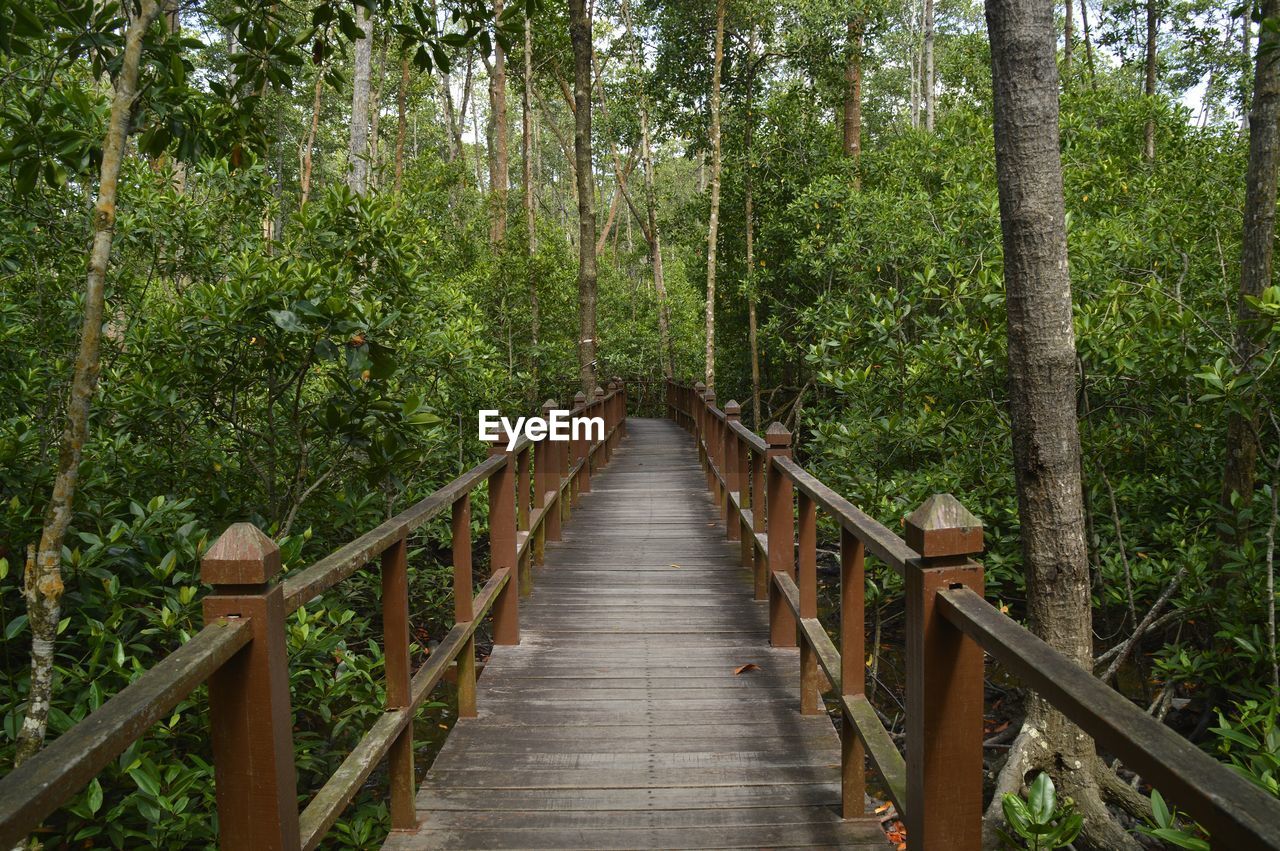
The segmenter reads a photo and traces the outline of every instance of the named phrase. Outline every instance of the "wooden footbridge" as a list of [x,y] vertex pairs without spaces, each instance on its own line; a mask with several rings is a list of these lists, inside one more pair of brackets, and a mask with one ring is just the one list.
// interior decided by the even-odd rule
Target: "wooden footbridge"
[[[384,848],[630,848],[891,847],[865,805],[864,780],[869,767],[904,817],[910,848],[961,851],[980,848],[984,774],[982,736],[984,650],[1052,703],[1211,832],[1216,848],[1280,849],[1280,804],[1072,664],[982,599],[981,526],[952,496],[933,496],[904,521],[905,541],[832,491],[792,459],[787,431],[775,423],[762,439],[741,425],[735,402],[720,408],[702,386],[667,385],[668,420],[627,418],[627,388],[619,382],[574,400],[573,414],[605,418],[604,439],[494,446],[486,460],[392,519],[312,565],[280,577],[280,550],[253,525],[233,525],[210,549],[203,562],[206,628],[0,782],[0,847],[13,847],[199,685],[208,683],[220,844],[224,849],[314,849],[360,790],[372,782],[387,790],[392,829]],[[300,803],[296,777],[284,621],[289,613],[374,562],[381,566],[386,709],[327,783]],[[907,606],[905,759],[864,694],[864,569],[868,555],[904,576]],[[425,661],[410,655],[407,540],[415,530],[444,513],[451,517],[456,624]],[[414,715],[447,673],[456,677],[459,719],[421,784],[415,780]],[[818,618],[818,512],[840,538],[839,614],[834,640]],[[487,486],[488,563],[473,580],[471,493]],[[477,679],[476,633],[490,621],[494,648]]]

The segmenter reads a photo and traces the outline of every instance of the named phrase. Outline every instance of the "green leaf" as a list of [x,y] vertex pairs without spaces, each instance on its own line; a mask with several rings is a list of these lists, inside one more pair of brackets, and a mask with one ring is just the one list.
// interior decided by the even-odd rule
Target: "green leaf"
[[91,814],[96,814],[101,807],[103,800],[103,791],[99,780],[95,777],[90,783],[87,789],[87,802],[88,808]]

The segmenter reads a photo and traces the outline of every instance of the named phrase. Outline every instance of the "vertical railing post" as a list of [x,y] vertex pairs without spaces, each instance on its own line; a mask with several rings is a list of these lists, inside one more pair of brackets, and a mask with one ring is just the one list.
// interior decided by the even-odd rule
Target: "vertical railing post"
[[969,851],[982,846],[984,655],[982,648],[945,619],[936,608],[936,592],[963,586],[981,595],[983,591],[983,569],[969,558],[982,550],[982,524],[948,493],[931,496],[906,519],[905,541],[920,557],[907,564],[905,574],[907,629],[906,693],[907,829],[913,848],[929,851]]
[[[798,567],[799,615],[801,620],[817,618],[816,521],[816,504],[803,492],[797,495],[798,545]],[[825,711],[822,698],[821,678],[816,651],[807,639],[800,640],[800,689],[802,714],[818,714]]]
[[508,580],[498,595],[493,608],[493,641],[495,645],[519,645],[518,603],[519,587],[517,557],[514,459],[505,447],[506,437],[501,435],[498,441],[490,446],[489,455],[505,455],[506,463],[493,473],[488,480],[489,500],[490,566],[493,573],[505,568],[511,571]]
[[753,452],[751,467],[751,488],[754,495],[752,542],[752,555],[754,570],[754,600],[759,601],[768,600],[770,583],[768,559],[767,554],[755,546],[755,535],[767,534],[767,519],[768,502],[765,470],[768,464],[767,457]]
[[[574,448],[574,461],[581,460],[582,464],[578,474],[576,491],[573,502],[576,507],[578,494],[590,493],[590,447],[589,434],[571,442]],[[579,391],[574,398],[574,412],[579,416],[588,416],[587,397],[584,391]]]
[[[529,530],[530,512],[530,471],[531,447],[527,446],[517,452],[517,482],[516,486],[517,530],[526,532]],[[533,588],[533,575],[532,571],[533,551],[532,541],[518,558],[519,590],[521,597],[531,596]]]
[[202,559],[201,580],[215,588],[203,601],[203,613],[206,624],[225,618],[247,618],[251,622],[252,640],[209,677],[210,724],[219,825],[219,846],[224,849],[252,848],[273,851],[295,851],[300,848],[300,837],[283,596],[281,586],[267,584],[281,569],[280,551],[276,543],[251,523],[237,523],[228,528]]
[[[615,403],[617,407],[618,440],[621,440],[627,434],[627,413],[628,395],[626,383],[620,377],[615,377],[615,383],[617,388],[618,394],[615,398]],[[641,399],[646,395],[642,390]]]
[[[764,462],[766,468],[768,511],[767,525],[768,565],[770,574],[784,573],[795,579],[793,499],[793,484],[790,478],[773,463],[774,459],[791,457],[791,435],[781,423],[773,422],[766,432],[767,447]],[[796,647],[797,625],[794,616],[776,583],[771,580],[768,585],[771,645],[779,647]]]
[[[538,504],[546,504],[545,499],[555,499],[567,465],[566,442],[548,440],[542,441],[544,463],[537,464],[535,469],[543,471],[539,486],[544,498]],[[548,513],[543,524],[545,541],[559,541],[561,537],[562,504],[558,501],[554,510]],[[556,401],[548,398],[542,406],[543,417],[550,421],[556,408]]]
[[706,459],[706,473],[707,487],[719,503],[720,497],[719,486],[715,471],[718,463],[716,444],[718,435],[717,426],[718,422],[712,411],[715,405],[716,397],[714,390],[709,389],[704,392],[704,439]]
[[[841,530],[840,641],[842,697],[859,699],[864,695],[866,677],[865,660],[865,548],[861,540],[842,526]],[[853,722],[843,711],[840,731],[842,747],[842,817],[847,819],[865,815],[865,748]]]
[[[386,679],[386,710],[403,709],[411,705],[411,672],[409,652],[410,641],[407,560],[407,529],[403,536],[384,551],[381,558],[382,609],[384,632],[384,671]],[[414,726],[412,718],[395,738],[388,753],[388,763],[390,787],[390,812],[392,829],[410,830],[416,827],[414,756],[413,750]]]
[[705,466],[707,461],[705,453],[704,441],[705,431],[704,425],[705,419],[705,408],[704,395],[707,387],[701,382],[696,382],[693,388],[693,397],[691,401],[690,409],[694,419],[693,425],[696,449],[701,463]]
[[725,519],[727,539],[732,541],[740,539],[741,531],[737,507],[732,495],[742,490],[739,477],[738,448],[739,437],[732,426],[740,421],[741,408],[737,400],[730,400],[724,407],[725,420],[721,443],[722,471],[725,481]]
[[600,468],[607,465],[611,454],[610,431],[612,424],[605,398],[607,392],[603,387],[597,386],[594,392],[595,400],[595,414],[604,420],[604,435],[601,440],[599,450],[596,456]]
[[741,565],[750,570],[753,566],[754,541],[751,524],[747,522],[745,511],[750,508],[754,517],[757,506],[758,494],[751,494],[751,472],[752,452],[748,443],[738,436],[736,446],[736,454],[738,462],[737,478],[739,493],[738,523],[741,542]]
[[[469,492],[452,503],[451,510],[451,536],[453,575],[453,589],[455,608],[455,623],[468,623],[474,618],[471,525],[471,503]],[[477,709],[476,702],[476,659],[474,633],[458,655],[457,665],[458,717],[475,717]]]

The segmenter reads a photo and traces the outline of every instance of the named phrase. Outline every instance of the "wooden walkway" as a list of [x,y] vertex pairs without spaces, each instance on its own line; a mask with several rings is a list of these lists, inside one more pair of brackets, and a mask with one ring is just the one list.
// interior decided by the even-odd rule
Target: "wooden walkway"
[[739,567],[737,545],[726,542],[690,437],[670,420],[630,419],[627,437],[607,467],[593,479],[558,544],[550,544],[531,599],[521,600],[521,645],[496,647],[478,683],[479,717],[459,720],[419,790],[417,832],[392,833],[385,849],[486,848],[631,848],[890,847],[875,819],[840,821],[840,741],[828,717],[799,715],[797,651],[769,648],[766,604],[753,602],[749,575]]

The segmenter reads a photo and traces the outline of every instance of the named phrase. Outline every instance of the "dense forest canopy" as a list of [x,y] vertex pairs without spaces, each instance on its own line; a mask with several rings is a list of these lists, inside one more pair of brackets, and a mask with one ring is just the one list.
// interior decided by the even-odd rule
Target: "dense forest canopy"
[[[661,415],[662,378],[705,381],[756,430],[781,421],[808,469],[891,527],[932,492],[954,492],[985,523],[987,595],[1064,650],[1156,716],[1276,794],[1280,775],[1275,569],[1280,467],[1280,290],[1272,277],[1280,73],[1275,62],[1280,4],[1157,0],[990,1],[858,0],[652,0],[319,2],[0,0],[0,697],[0,763],[21,762],[190,636],[201,621],[198,558],[227,524],[249,519],[281,543],[286,568],[303,566],[436,488],[481,458],[474,411],[525,413],[622,376],[647,414]],[[205,847],[216,836],[202,700],[194,696],[48,824],[47,845]],[[300,792],[313,792],[379,710],[376,580],[355,580],[291,617],[289,626]],[[1152,810],[1142,779],[1066,742],[1071,730],[993,672],[994,715],[991,812],[1044,768],[1076,799],[1092,847],[1202,843],[1199,828]],[[412,542],[413,619],[421,653],[451,625],[441,526]],[[872,565],[868,576],[872,687],[900,692],[901,579]],[[330,841],[370,848],[386,835],[386,804],[370,792],[345,813]],[[1037,488],[1061,475],[1068,499],[1039,501]],[[1048,427],[1064,440],[1061,457],[1042,454]],[[1057,337],[1037,325],[1058,310]],[[1023,55],[1039,38],[1054,51]]]

